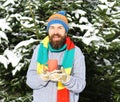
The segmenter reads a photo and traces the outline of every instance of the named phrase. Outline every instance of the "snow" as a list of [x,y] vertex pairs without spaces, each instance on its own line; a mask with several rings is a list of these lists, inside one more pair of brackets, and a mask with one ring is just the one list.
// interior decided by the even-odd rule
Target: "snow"
[[[82,31],[86,31],[84,35],[85,36],[73,36],[74,38],[78,38],[82,39],[83,43],[87,45],[91,45],[93,41],[96,42],[95,45],[98,49],[101,46],[105,46],[107,49],[108,47],[109,42],[108,44],[102,37],[97,35],[99,33],[99,29],[102,25],[103,27],[104,20],[101,19],[96,17],[99,21],[93,21],[96,23],[91,24],[88,20],[86,16],[85,18],[86,12],[80,9],[78,9],[73,11],[72,10],[72,14],[74,14],[77,19],[78,19],[80,24],[76,24],[74,21],[73,23],[70,15],[69,17],[69,21],[70,19],[71,23],[69,23],[69,28],[72,29],[75,27],[81,28],[79,29]],[[37,40],[32,38],[31,39],[19,42],[14,48],[13,50],[6,49],[3,54],[4,55],[0,55],[0,63],[2,63],[6,69],[9,66],[7,66],[10,62],[15,69],[12,72],[13,75],[15,75],[17,71],[20,71],[22,66],[24,66],[24,63],[20,63],[20,61],[23,57],[22,53],[21,55],[21,50],[24,54],[25,51],[26,53],[28,49],[25,49],[25,47],[32,43],[33,43],[39,40]],[[13,31],[12,30],[9,23],[10,20],[15,17],[19,22],[20,20],[21,25],[27,28],[30,28],[34,26],[34,24],[29,22],[34,20],[30,17],[22,16],[21,15],[17,13],[15,14],[10,15],[8,19],[6,21],[6,18],[0,18],[0,30],[1,28],[0,35],[0,45],[3,39],[9,42],[5,32],[6,30],[11,31]],[[109,19],[112,19],[112,22],[118,26],[119,28],[120,17],[119,19],[120,13],[117,12],[120,11],[120,7],[115,7],[116,9],[116,11],[111,11],[111,8],[109,7],[113,7],[115,3],[116,2],[109,2],[106,0],[99,0],[99,1],[104,4],[99,4],[98,7],[102,10],[103,10],[107,9],[106,14],[113,16]],[[10,4],[14,5],[15,4],[15,0],[6,0],[2,6],[4,7]],[[103,31],[105,36],[106,35],[111,34],[110,29],[107,30],[109,31]],[[110,64],[109,60],[105,59],[104,60],[104,61],[106,65],[110,65]],[[118,38],[116,39],[115,39],[110,43],[115,42],[120,42],[120,39]],[[46,23],[43,21],[38,21],[36,20],[37,23]],[[11,8],[9,10],[13,11],[15,9]],[[49,1],[45,2],[47,3],[51,2]],[[81,2],[80,0],[78,1],[75,2]],[[114,19],[117,17],[118,17],[118,19]],[[86,24],[81,24],[84,23]],[[99,10],[98,8],[97,10]],[[94,18],[92,19],[94,20]]]
[[14,5],[16,3],[14,1],[16,0],[8,0],[2,5],[5,6],[6,6],[10,4]]
[[21,25],[22,25],[27,28],[35,27],[34,26],[34,24],[30,24],[30,22],[29,21],[23,22],[25,21],[21,21]]
[[26,17],[25,16],[21,17],[21,21],[22,20],[26,21],[25,20],[33,21],[34,20],[30,17]]
[[8,62],[12,64],[13,68],[14,67],[18,64],[21,59],[21,57],[16,56],[16,54],[12,51],[8,49],[6,49],[4,53],[4,54],[7,58]]
[[76,18],[80,18],[79,15],[85,15],[87,13],[84,11],[79,9],[77,10],[72,11],[73,15],[74,13]]
[[81,31],[92,29],[92,25],[90,23],[86,24],[83,24],[79,25],[81,24],[76,24],[72,22],[73,23],[69,23],[69,28],[72,29],[74,28],[72,27],[76,27],[81,29]]
[[19,21],[22,16],[21,15],[16,13],[17,14],[14,14],[10,15],[11,18],[14,17]]
[[[29,23],[32,22],[33,22],[33,18],[29,17],[24,17],[26,16],[21,17],[23,16],[17,16],[20,17],[20,21],[21,25],[22,25],[27,28],[30,28],[35,26],[34,23]],[[41,21],[35,20],[36,23],[45,23],[43,21],[39,22]]]
[[[24,66],[24,63],[20,63],[20,59],[21,60],[23,56],[20,51],[22,50],[23,53],[29,50],[30,49],[25,49],[26,45],[27,47],[28,45],[37,41],[39,40],[37,40],[32,38],[30,39],[25,41],[21,41],[21,42],[17,44],[13,50],[9,50],[8,48],[4,51],[3,55],[0,55],[0,63],[2,63],[6,69],[7,67],[8,69],[8,64],[11,63],[14,68],[15,66],[15,68],[12,72],[12,73],[14,76],[17,71],[20,71],[21,67]],[[22,48],[23,46],[24,48],[24,49]]]
[[[82,37],[82,41],[87,45],[91,45],[89,44],[93,41],[99,41],[104,40],[100,37],[95,35],[94,36],[88,37]],[[101,44],[102,44],[102,43],[101,42]]]
[[8,43],[8,39],[6,35],[3,31],[0,31],[0,44],[1,42],[1,38],[6,40]]
[[2,19],[0,19],[0,27],[2,30],[3,31],[7,30],[12,31],[12,29],[10,27],[8,21],[7,23],[5,18]]
[[2,63],[7,70],[8,67],[8,61],[6,57],[2,55],[0,55],[0,63]]
[[112,20],[116,25],[119,23],[120,23],[120,19],[116,19]]
[[88,23],[88,19],[85,17],[81,17],[79,21],[80,23],[84,23],[82,22],[87,23]]
[[95,21],[94,26],[100,27],[104,24],[97,22],[96,22]]
[[100,4],[102,5],[100,5],[99,3],[98,7],[102,10],[109,8],[108,7],[108,6]]
[[107,59],[103,59],[106,66],[111,66],[111,62]]
[[98,0],[102,3],[106,3],[108,1],[106,0]]
[[16,73],[16,72],[21,70],[21,69],[24,65],[24,63],[19,63],[12,72],[13,77]]
[[[75,1],[73,0],[73,2],[75,2],[75,3],[82,3],[83,2],[83,0],[75,0]],[[71,0],[72,1],[72,0]]]
[[111,42],[119,42],[120,44],[120,39],[115,39]]
[[115,5],[116,1],[112,2],[108,2],[107,0],[101,0],[103,4],[104,2],[106,6],[107,5],[109,7],[113,7]]
[[15,46],[14,50],[16,50],[21,47],[29,45],[31,43],[38,41],[38,40],[31,38],[31,39],[23,41],[22,41]]

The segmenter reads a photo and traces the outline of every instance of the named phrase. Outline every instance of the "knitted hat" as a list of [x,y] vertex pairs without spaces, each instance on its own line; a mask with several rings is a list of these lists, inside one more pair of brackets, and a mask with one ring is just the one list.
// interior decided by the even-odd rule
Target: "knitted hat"
[[61,11],[57,12],[57,13],[50,16],[48,20],[47,28],[47,32],[51,24],[59,24],[63,25],[64,29],[65,27],[66,32],[68,32],[68,21],[65,15],[66,14],[65,11]]

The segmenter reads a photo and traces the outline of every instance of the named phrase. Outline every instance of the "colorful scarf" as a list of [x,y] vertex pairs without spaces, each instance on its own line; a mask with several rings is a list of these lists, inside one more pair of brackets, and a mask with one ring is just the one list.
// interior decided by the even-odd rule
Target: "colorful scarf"
[[[66,73],[70,75],[72,68],[74,56],[75,46],[73,42],[71,41],[69,37],[67,37],[65,43],[66,48],[65,51],[62,63],[62,67],[63,67]],[[40,46],[38,50],[37,66],[37,73],[39,74],[43,73],[42,72],[43,65],[46,65],[47,68],[46,62],[47,63],[48,62],[48,58],[49,44],[49,38],[48,36],[44,38],[41,42]],[[69,99],[70,99],[69,94],[69,90],[66,88],[64,86],[61,82],[58,82],[57,98],[57,102],[70,102]]]

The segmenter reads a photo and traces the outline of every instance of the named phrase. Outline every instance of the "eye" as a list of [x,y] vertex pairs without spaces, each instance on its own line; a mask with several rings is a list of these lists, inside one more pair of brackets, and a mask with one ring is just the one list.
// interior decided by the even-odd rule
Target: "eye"
[[62,25],[61,27],[60,25],[59,29],[63,29]]
[[54,27],[52,26],[50,26],[49,29],[54,29]]

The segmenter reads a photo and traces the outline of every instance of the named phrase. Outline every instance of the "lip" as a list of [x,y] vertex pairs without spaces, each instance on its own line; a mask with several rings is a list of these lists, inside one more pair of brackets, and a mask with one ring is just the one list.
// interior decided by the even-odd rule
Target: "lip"
[[53,38],[60,38],[60,36],[56,35],[54,35]]
[[54,35],[53,40],[60,40],[60,37],[59,36],[55,36]]

